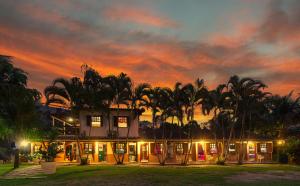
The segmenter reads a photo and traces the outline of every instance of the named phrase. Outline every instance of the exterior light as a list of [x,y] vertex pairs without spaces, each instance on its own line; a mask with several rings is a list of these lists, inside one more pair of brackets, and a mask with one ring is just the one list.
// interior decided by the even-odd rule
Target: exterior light
[[71,117],[70,117],[66,120],[69,122],[73,122],[75,120]]
[[21,147],[24,147],[28,145],[29,141],[25,140],[22,140],[20,144]]
[[283,140],[278,140],[277,143],[278,145],[282,145],[286,142]]

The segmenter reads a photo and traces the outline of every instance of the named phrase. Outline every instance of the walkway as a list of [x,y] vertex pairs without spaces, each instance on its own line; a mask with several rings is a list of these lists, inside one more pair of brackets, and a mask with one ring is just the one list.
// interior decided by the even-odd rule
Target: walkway
[[24,178],[40,178],[45,177],[41,175],[45,173],[44,172],[41,167],[41,165],[31,165],[33,166],[24,167],[12,170],[12,171],[4,175],[2,178],[7,179]]

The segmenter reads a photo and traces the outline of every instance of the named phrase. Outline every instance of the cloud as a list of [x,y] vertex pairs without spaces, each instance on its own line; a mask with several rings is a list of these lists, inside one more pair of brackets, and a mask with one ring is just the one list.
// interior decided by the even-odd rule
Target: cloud
[[[284,39],[282,35],[285,31],[280,30],[281,35],[275,34],[272,39],[264,39],[263,26],[267,32],[271,24],[264,24],[268,22],[268,16],[262,21],[264,26],[249,24],[238,24],[234,35],[227,35],[217,34],[207,41],[190,41],[174,36],[137,29],[123,29],[109,22],[122,21],[158,27],[164,27],[173,28],[179,26],[174,21],[144,8],[140,9],[114,6],[97,6],[93,4],[85,4],[85,7],[80,6],[76,8],[81,11],[81,17],[75,12],[72,4],[66,3],[59,7],[58,1],[52,1],[51,9],[41,2],[24,1],[16,4],[11,1],[1,1],[0,4],[3,9],[0,13],[0,24],[5,26],[0,28],[0,53],[15,56],[15,64],[29,72],[30,76],[30,85],[43,91],[44,87],[50,84],[54,78],[61,77],[81,76],[80,67],[84,62],[91,65],[104,75],[124,72],[131,76],[136,83],[147,82],[151,83],[155,86],[173,86],[177,80],[184,83],[192,82],[197,78],[204,78],[209,88],[214,88],[217,84],[226,82],[231,75],[236,74],[243,76],[249,76],[261,79],[267,83],[274,92],[284,94],[293,89],[300,93],[300,80],[297,75],[299,67],[300,56],[284,56],[280,58],[262,54],[253,47],[253,42],[267,42]],[[99,13],[102,9],[107,17],[111,16],[108,23],[99,18]],[[107,7],[117,7],[116,11],[108,11]],[[293,50],[297,51],[296,45]]]
[[283,6],[283,2],[285,1],[279,0],[270,1],[266,17],[263,23],[259,28],[257,37],[260,41],[265,42],[271,43],[282,42],[293,43],[298,42],[299,44],[300,38],[300,1],[295,0],[291,1],[285,9]]
[[154,13],[146,9],[141,7],[123,6],[113,6],[115,7],[110,7],[105,10],[104,12],[104,16],[113,21],[128,22],[147,25],[157,27],[168,27],[175,28],[179,26],[179,24],[175,21],[165,17],[166,16],[161,16]]

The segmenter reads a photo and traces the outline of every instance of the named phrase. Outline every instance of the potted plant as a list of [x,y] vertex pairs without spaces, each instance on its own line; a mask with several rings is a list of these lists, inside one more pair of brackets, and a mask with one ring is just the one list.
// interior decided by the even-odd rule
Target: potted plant
[[48,145],[46,150],[41,152],[45,161],[41,161],[41,166],[43,170],[44,170],[46,174],[52,174],[56,172],[56,165],[55,161],[54,161],[58,153],[62,152],[62,150],[63,149],[59,148],[59,144],[55,142],[52,142]]

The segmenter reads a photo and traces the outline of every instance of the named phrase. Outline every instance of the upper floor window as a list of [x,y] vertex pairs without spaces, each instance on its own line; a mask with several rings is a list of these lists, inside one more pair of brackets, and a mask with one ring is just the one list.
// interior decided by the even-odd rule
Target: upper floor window
[[114,117],[114,125],[115,127],[124,128],[128,127],[128,120],[129,120],[127,116],[120,116],[118,117]]
[[91,126],[94,127],[101,127],[102,125],[102,117],[100,116],[92,116],[91,121],[92,119],[91,124]]
[[87,126],[94,127],[102,127],[102,116],[87,116]]

